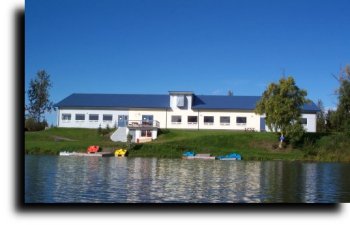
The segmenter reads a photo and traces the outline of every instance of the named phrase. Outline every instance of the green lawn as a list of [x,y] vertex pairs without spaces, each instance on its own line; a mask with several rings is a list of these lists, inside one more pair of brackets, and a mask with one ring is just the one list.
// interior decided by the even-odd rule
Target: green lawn
[[106,149],[111,149],[114,147],[118,147],[118,145],[111,141],[108,136],[99,136],[96,129],[67,128],[52,128],[44,131],[32,132],[25,132],[25,152],[29,154],[57,154],[61,151],[86,151],[87,147],[91,145],[98,145],[102,146]]
[[303,153],[299,150],[292,150],[288,149],[280,150],[274,149],[273,146],[277,144],[277,135],[270,133],[244,132],[230,131],[216,131],[202,130],[198,131],[180,130],[171,130],[160,135],[158,139],[151,143],[142,145],[130,152],[131,155],[136,156],[141,156],[150,157],[156,153],[158,157],[180,157],[183,152],[188,150],[192,150],[198,153],[210,153],[215,156],[223,155],[234,152],[242,155],[244,159],[255,160],[298,160],[303,158]]
[[[161,130],[158,135],[158,139],[150,143],[136,144],[129,152],[129,157],[155,157],[180,158],[183,152],[190,150],[199,153],[209,153],[215,156],[223,155],[234,152],[241,154],[244,160],[305,160],[328,161],[350,162],[350,139],[344,134],[308,134],[302,146],[297,149],[293,149],[289,147],[285,149],[280,149],[276,148],[278,141],[278,136],[273,133],[247,132],[230,131],[194,130]],[[85,152],[88,146],[93,145],[100,145],[104,151],[112,151],[112,150],[126,147],[125,143],[116,143],[111,141],[108,135],[102,136],[97,133],[97,129],[59,128],[53,128],[43,131],[25,133],[25,154],[57,154],[61,151],[80,151]]]
[[[181,157],[182,153],[187,150],[193,150],[199,153],[210,153],[216,156],[227,154],[233,152],[239,153],[246,159],[264,160],[273,159],[285,159],[294,160],[301,159],[303,155],[301,151],[295,150],[275,150],[271,147],[276,143],[276,135],[269,133],[234,132],[230,131],[211,131],[167,130],[160,132],[158,139],[151,143],[136,145],[133,150],[129,151],[129,156],[152,157]],[[28,154],[57,154],[61,151],[85,151],[89,145],[99,145],[105,150],[111,150],[125,146],[125,144],[112,142],[108,135],[104,136],[98,135],[97,130],[93,129],[65,128],[52,128],[44,131],[34,132],[25,132],[25,152]]]

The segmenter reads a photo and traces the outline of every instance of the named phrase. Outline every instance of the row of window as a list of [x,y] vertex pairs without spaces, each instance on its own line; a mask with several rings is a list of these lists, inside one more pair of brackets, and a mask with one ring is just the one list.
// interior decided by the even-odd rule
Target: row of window
[[[99,119],[99,114],[89,114],[88,117],[89,120],[92,121],[98,121]],[[109,114],[103,114],[102,117],[103,121],[112,121],[113,117],[113,115]],[[78,121],[84,121],[85,119],[85,114],[75,114],[75,120]],[[71,119],[71,114],[62,114],[62,120],[66,121],[70,121]]]
[[[182,116],[177,115],[171,117],[171,122],[177,124],[181,124],[182,122]],[[203,120],[204,124],[213,124],[214,122],[214,116],[204,116]],[[220,124],[222,124],[229,125],[231,121],[229,116],[221,116],[220,119]],[[187,118],[187,122],[190,124],[196,124],[198,121],[198,117],[196,116],[188,116]],[[246,124],[247,120],[247,117],[236,117],[236,123],[239,124]]]
[[[175,124],[181,124],[182,122],[182,116],[178,115],[175,115],[171,117],[171,122]],[[227,125],[229,125],[231,121],[229,116],[220,116],[220,124]],[[197,124],[198,120],[198,116],[188,116],[186,121],[190,124]],[[203,120],[204,124],[213,124],[214,122],[214,116],[204,116]],[[236,117],[236,124],[246,124],[247,120],[247,117]],[[91,121],[98,121],[99,119],[99,114],[89,114],[87,118]],[[102,117],[103,121],[112,121],[114,115],[110,114],[103,114]],[[84,121],[85,119],[85,114],[75,114],[75,120],[78,121]],[[70,121],[71,119],[71,114],[62,114],[62,120],[66,121]],[[305,125],[307,124],[307,119],[305,118],[301,118],[301,123]],[[152,119],[153,121],[153,117],[152,115]]]

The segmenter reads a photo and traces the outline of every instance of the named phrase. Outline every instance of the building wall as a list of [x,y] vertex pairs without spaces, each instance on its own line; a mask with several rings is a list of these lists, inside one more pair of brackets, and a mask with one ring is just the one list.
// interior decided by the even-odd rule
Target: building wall
[[305,127],[303,128],[305,128],[307,132],[316,132],[316,114],[302,114],[302,118],[306,118],[307,120],[307,124],[303,126]]
[[[302,113],[301,118],[303,118],[307,119],[307,124],[303,125],[307,133],[308,132],[316,132],[316,114],[303,114]],[[268,127],[267,126],[266,124],[265,129],[265,130],[269,132],[270,131]]]
[[160,125],[160,128],[165,128],[166,126],[166,110],[164,109],[130,109],[129,114],[129,120],[142,120],[142,115],[153,115],[153,120],[155,120],[159,121]]
[[[193,96],[190,94],[171,94],[170,97],[170,108],[173,110],[179,110],[184,111],[188,110],[191,111],[192,109],[191,110]],[[185,98],[185,106],[180,108],[180,107],[177,106],[178,98],[181,97],[181,96]]]
[[[260,131],[260,116],[252,112],[236,112],[220,111],[222,112],[214,111],[196,111],[192,110],[188,111],[182,111],[176,110],[178,111],[172,111],[168,112],[168,117],[167,128],[180,129],[225,129],[240,130],[244,130],[247,128],[251,128],[256,131]],[[188,122],[188,116],[197,116],[197,123],[193,124]],[[213,123],[208,123],[204,122],[204,117],[211,115],[214,119]],[[220,123],[220,117],[230,117],[230,123]],[[237,117],[246,117],[246,123],[237,123],[236,120]],[[176,122],[172,122],[172,116],[181,116],[181,123]]]
[[[61,127],[87,128],[97,128],[101,125],[102,128],[105,128],[108,124],[110,128],[114,127],[118,119],[118,115],[128,115],[128,111],[124,110],[110,110],[106,109],[102,110],[98,109],[60,109],[58,112],[58,126]],[[99,115],[99,117],[97,121],[93,121],[89,120],[89,115],[91,114],[95,114]],[[75,117],[76,114],[84,114],[85,116],[85,120],[81,121],[76,120]],[[103,121],[103,114],[112,115],[112,120],[110,121]],[[63,120],[62,117],[63,114],[70,114],[71,116],[71,120]]]
[[[110,110],[106,109],[102,110],[98,109],[62,109],[58,110],[58,127],[65,127],[88,128],[97,128],[101,125],[104,129],[108,124],[111,128],[114,127],[118,119],[118,115],[128,115],[128,120],[142,120],[142,115],[153,115],[153,119],[159,121],[160,128],[175,129],[216,129],[239,130],[245,130],[246,128],[253,129],[256,131],[260,131],[260,120],[261,116],[252,112],[246,111],[237,112],[223,111],[211,111],[213,110],[200,111],[189,109],[180,109],[175,107],[174,109],[132,109],[128,111],[124,110]],[[304,126],[307,132],[316,132],[316,114],[302,114],[302,118],[306,118],[308,123]],[[220,123],[220,116],[230,117],[230,124],[224,124]],[[214,116],[214,123],[204,123],[204,116]],[[85,121],[79,121],[75,120],[75,114],[85,114]],[[100,118],[96,121],[89,121],[89,114],[98,114]],[[112,121],[103,121],[103,114],[112,114]],[[197,123],[188,123],[188,116],[197,116]],[[71,114],[71,121],[66,121],[62,120],[62,114]],[[181,116],[181,123],[172,122],[172,116]],[[237,117],[246,117],[246,123],[237,123]],[[265,128],[268,131],[267,125]]]

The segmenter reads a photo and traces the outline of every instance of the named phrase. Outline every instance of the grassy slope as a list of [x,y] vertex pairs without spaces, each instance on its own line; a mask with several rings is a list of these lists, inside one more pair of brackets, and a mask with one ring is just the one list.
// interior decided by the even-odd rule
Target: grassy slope
[[[302,160],[335,161],[350,162],[350,139],[345,134],[308,134],[308,137],[304,144],[298,149],[293,149],[289,148],[281,150],[272,148],[277,144],[278,137],[272,133],[264,133],[223,131],[169,130],[159,134],[158,139],[150,143],[136,145],[129,153],[129,157],[181,157],[183,151],[192,150],[198,153],[210,153],[215,156],[223,155],[233,152],[241,154],[245,160]],[[99,136],[96,129],[62,128],[52,128],[45,131],[25,133],[25,152],[28,154],[58,154],[59,151],[67,150],[74,151],[85,151],[89,145],[99,145],[106,151],[125,147],[125,144],[112,142],[108,135],[104,136]]]
[[[233,152],[239,153],[246,159],[255,159],[259,160],[274,159],[290,159],[288,160],[301,159],[303,156],[303,152],[296,150],[286,150],[280,151],[276,150],[272,150],[271,146],[276,142],[276,135],[269,133],[253,133],[225,131],[196,131],[172,130],[159,135],[158,139],[151,143],[137,145],[134,150],[129,151],[129,156],[158,157],[180,157],[183,152],[187,150],[193,150],[199,153],[210,153],[215,156],[227,154]],[[60,128],[53,128],[45,131],[35,132],[25,132],[25,152],[29,154],[58,154],[59,151],[68,150],[73,151],[84,151],[90,145],[98,145],[102,146],[104,150],[111,150],[125,146],[121,143],[115,143],[110,140],[108,136],[98,136],[96,129]]]
[[107,149],[117,145],[110,140],[108,136],[99,136],[96,129],[90,129],[68,128],[52,128],[44,131],[34,132],[25,132],[25,152],[31,154],[58,154],[59,151],[68,150],[81,151],[85,151],[88,146],[93,145],[98,145],[103,146]]
[[269,133],[231,132],[233,131],[197,131],[171,130],[170,132],[160,135],[158,139],[151,143],[140,146],[137,146],[136,150],[131,151],[129,155],[136,156],[145,156],[150,157],[157,152],[157,157],[180,157],[183,152],[187,150],[193,150],[198,153],[210,153],[215,156],[223,155],[234,152],[242,155],[244,159],[267,160],[277,159],[292,160],[303,159],[303,153],[298,150],[273,150],[272,145],[276,144],[276,135]]

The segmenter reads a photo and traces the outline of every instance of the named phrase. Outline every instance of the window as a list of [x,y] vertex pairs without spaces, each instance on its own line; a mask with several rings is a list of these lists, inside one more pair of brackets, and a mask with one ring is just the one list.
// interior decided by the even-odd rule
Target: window
[[213,125],[214,121],[214,117],[212,116],[204,116],[204,124],[209,125]]
[[110,114],[103,114],[103,121],[112,121],[113,116]]
[[90,114],[89,116],[89,120],[92,121],[98,121],[99,119],[99,115],[97,114]]
[[185,105],[185,96],[181,95],[182,96],[177,96],[177,106],[180,107],[184,107]]
[[142,120],[145,121],[153,121],[153,115],[142,115]]
[[188,124],[197,124],[197,120],[198,122],[197,117],[197,116],[188,116]]
[[300,122],[301,120],[301,124],[306,125],[307,125],[307,118],[301,118]]
[[245,117],[236,117],[236,123],[239,124],[246,124],[246,122],[247,118]]
[[141,130],[141,137],[152,137],[152,134],[151,130]]
[[85,119],[85,114],[75,114],[75,120],[80,121],[84,121]]
[[171,118],[171,122],[174,124],[181,124],[182,120],[181,116],[172,116]]
[[142,124],[145,125],[151,126],[153,123],[153,115],[142,115]]
[[230,117],[225,116],[221,116],[220,119],[220,124],[223,125],[230,125]]
[[62,114],[62,120],[67,121],[71,120],[71,114]]

